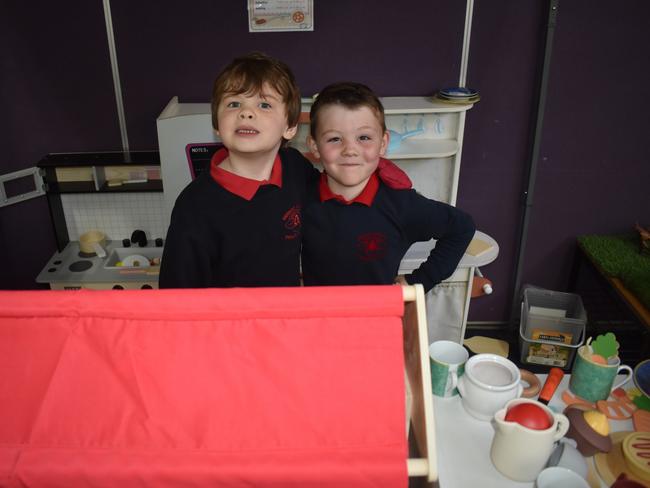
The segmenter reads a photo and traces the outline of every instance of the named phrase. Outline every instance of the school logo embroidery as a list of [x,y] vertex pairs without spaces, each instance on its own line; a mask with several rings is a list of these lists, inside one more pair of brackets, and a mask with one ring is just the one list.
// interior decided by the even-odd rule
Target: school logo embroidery
[[287,240],[292,240],[300,236],[301,220],[301,207],[299,204],[293,206],[286,212],[284,214],[282,218],[286,232],[284,239]]
[[360,235],[357,239],[357,247],[359,259],[363,261],[376,261],[381,259],[385,256],[387,247],[385,234],[379,233],[368,233]]

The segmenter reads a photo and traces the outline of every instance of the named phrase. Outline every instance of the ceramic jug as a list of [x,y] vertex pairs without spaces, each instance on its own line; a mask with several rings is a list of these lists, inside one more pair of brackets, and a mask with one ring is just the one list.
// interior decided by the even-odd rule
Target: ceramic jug
[[[543,404],[534,400],[520,398],[509,401],[504,408],[495,413],[492,423],[495,432],[490,453],[491,459],[496,468],[504,475],[512,480],[526,482],[534,481],[547,462],[556,442],[560,440],[566,433],[569,427],[569,420],[563,414],[555,413]],[[531,403],[543,409],[549,417],[550,427],[543,430],[534,430],[526,427],[516,422],[509,422],[504,419],[509,409],[523,403]]]

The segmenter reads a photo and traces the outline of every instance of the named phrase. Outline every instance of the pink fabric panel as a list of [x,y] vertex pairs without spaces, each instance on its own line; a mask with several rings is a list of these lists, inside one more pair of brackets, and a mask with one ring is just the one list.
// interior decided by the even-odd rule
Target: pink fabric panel
[[404,310],[400,286],[362,287],[190,290],[0,292],[0,486],[241,486],[398,487],[407,485],[401,314]]

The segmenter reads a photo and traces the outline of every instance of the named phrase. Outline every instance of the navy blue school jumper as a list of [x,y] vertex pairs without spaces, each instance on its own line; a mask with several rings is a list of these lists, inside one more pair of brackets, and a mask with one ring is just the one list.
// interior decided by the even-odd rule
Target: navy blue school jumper
[[[248,287],[275,286],[296,286],[300,284],[299,265],[302,225],[302,208],[307,187],[312,186],[318,177],[318,170],[294,148],[282,148],[279,153],[281,164],[281,187],[271,184],[264,184],[257,189],[249,200],[229,191],[216,181],[209,171],[205,171],[187,186],[176,200],[166,238],[159,279],[159,288]],[[221,161],[226,157],[221,153]]]
[[406,279],[409,284],[422,283],[426,292],[452,274],[456,268],[475,232],[473,220],[468,214],[452,206],[426,198],[411,189],[398,190],[389,188],[374,173],[362,193],[353,202],[347,202],[331,193],[327,185],[325,175],[321,176],[320,184],[313,186],[304,209],[302,266],[305,285],[336,285],[391,284],[396,278],[401,260],[408,249],[415,242],[437,239],[436,245],[426,261]]

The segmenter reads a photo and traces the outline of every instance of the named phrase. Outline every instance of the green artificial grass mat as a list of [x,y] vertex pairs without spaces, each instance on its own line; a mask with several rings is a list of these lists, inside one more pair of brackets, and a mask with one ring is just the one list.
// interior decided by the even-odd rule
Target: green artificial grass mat
[[607,276],[618,278],[622,281],[623,285],[643,303],[650,310],[650,255],[648,251],[640,252],[640,239],[637,233],[620,235],[587,235],[581,236],[577,239],[587,254],[596,262]]

